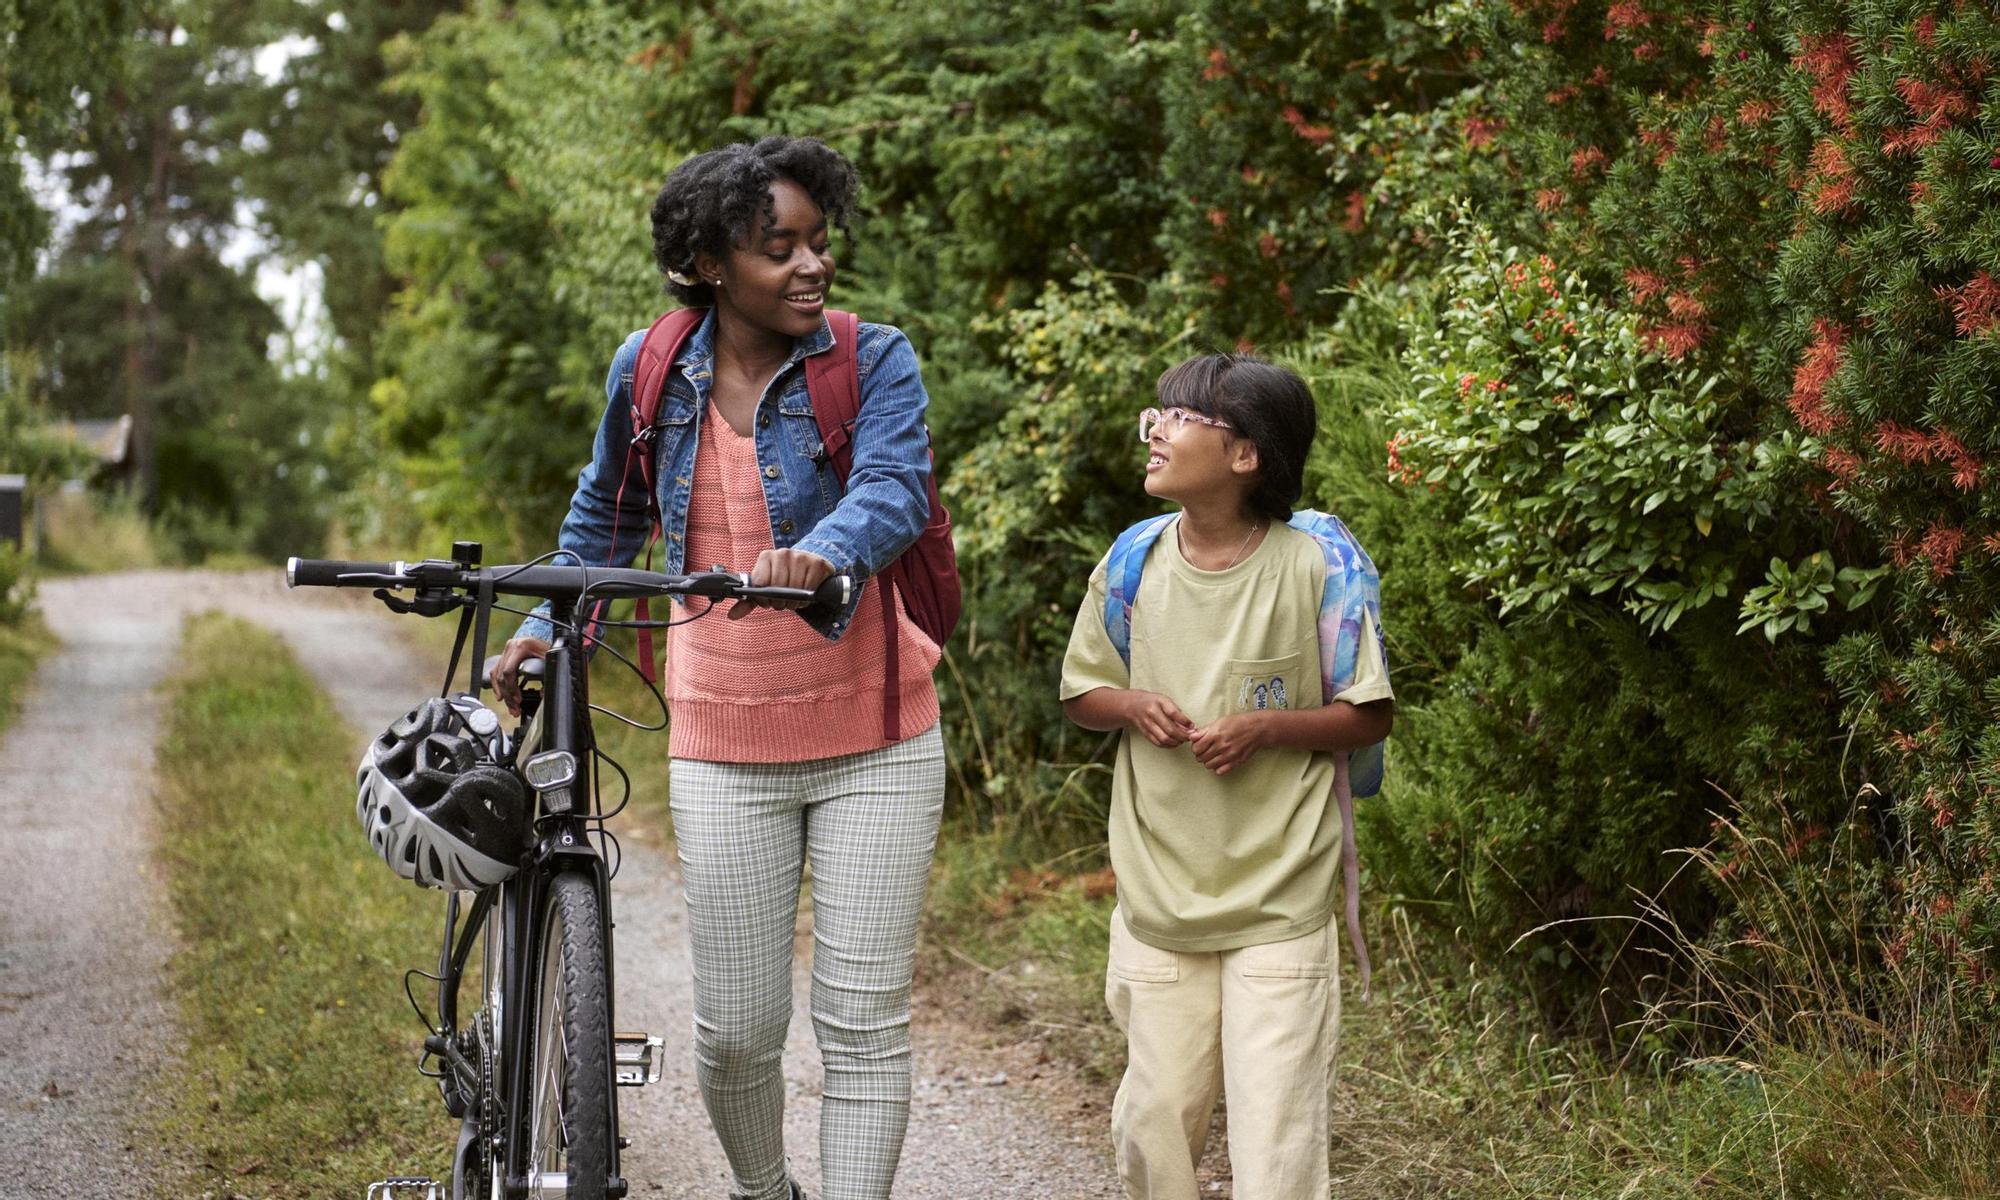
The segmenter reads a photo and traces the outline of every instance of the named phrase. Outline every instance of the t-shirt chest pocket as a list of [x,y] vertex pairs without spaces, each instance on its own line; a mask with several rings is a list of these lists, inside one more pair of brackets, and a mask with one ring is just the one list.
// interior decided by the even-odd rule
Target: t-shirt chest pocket
[[1275,658],[1229,660],[1224,681],[1223,710],[1225,714],[1257,711],[1298,709],[1318,706],[1317,674],[1308,675],[1309,656],[1302,651]]

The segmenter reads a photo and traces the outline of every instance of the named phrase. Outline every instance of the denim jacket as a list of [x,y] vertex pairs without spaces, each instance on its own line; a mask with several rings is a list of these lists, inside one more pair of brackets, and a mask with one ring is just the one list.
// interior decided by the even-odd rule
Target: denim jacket
[[[831,463],[823,460],[819,430],[808,398],[804,358],[832,349],[835,336],[824,320],[816,333],[796,341],[790,359],[767,386],[755,412],[754,440],[774,546],[810,552],[832,563],[835,571],[864,581],[896,558],[918,537],[928,517],[927,478],[930,466],[925,418],[928,400],[914,351],[900,330],[886,325],[859,324],[856,351],[861,403],[852,434],[852,465],[844,494]],[[589,464],[582,470],[559,536],[559,547],[587,566],[632,564],[651,530],[637,455],[630,457],[632,386],[644,330],[628,336],[614,358],[606,383],[608,401]],[[712,311],[688,337],[667,382],[655,423],[657,501],[662,523],[663,562],[659,569],[672,575],[717,565],[685,563],[686,525],[701,421],[707,411],[712,383],[716,318]],[[832,615],[806,618],[828,640],[838,639],[849,625],[866,589],[858,587],[847,605]],[[551,638],[546,603],[522,625],[516,637]],[[752,563],[730,563],[727,568],[748,571]]]

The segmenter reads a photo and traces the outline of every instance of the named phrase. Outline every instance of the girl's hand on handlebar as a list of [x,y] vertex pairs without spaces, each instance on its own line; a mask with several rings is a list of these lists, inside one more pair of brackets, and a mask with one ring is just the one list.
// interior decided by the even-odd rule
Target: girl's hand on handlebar
[[519,718],[521,693],[518,675],[520,665],[527,660],[545,657],[551,647],[549,642],[536,638],[516,638],[508,641],[499,656],[492,673],[491,681],[495,692],[503,701],[512,716]]
[[[799,550],[775,548],[761,551],[750,573],[751,585],[757,587],[781,587],[811,591],[834,573],[833,565],[817,555]],[[732,606],[728,614],[730,620],[740,619],[759,607],[797,609],[805,606],[805,602],[739,599]]]

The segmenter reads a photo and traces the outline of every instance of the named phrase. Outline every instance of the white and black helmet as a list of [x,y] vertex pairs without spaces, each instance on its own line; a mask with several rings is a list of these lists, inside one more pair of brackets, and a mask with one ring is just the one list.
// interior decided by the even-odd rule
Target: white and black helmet
[[398,875],[426,886],[472,891],[501,882],[516,873],[522,853],[531,845],[533,816],[529,791],[517,775],[498,764],[507,744],[496,717],[468,695],[428,699],[368,744],[357,771],[357,816],[373,848]]

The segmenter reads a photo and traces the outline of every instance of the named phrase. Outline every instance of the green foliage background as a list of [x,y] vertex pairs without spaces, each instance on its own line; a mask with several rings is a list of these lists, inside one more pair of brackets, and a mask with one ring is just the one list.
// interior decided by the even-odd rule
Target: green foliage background
[[[1990,0],[1542,0],[1007,3],[913,8],[878,0],[344,6],[338,24],[308,5],[162,2],[133,11],[127,77],[296,31],[314,40],[269,87],[239,77],[197,125],[281,252],[325,264],[332,336],[306,380],[258,374],[268,322],[240,274],[197,254],[147,279],[161,314],[142,330],[128,320],[132,262],[115,220],[80,225],[8,304],[10,341],[37,351],[32,402],[80,413],[130,376],[91,318],[166,347],[194,313],[224,318],[233,350],[161,373],[190,461],[267,455],[252,479],[162,456],[161,508],[234,514],[217,524],[260,547],[305,549],[326,521],[348,542],[415,554],[470,535],[510,558],[549,546],[602,404],[602,370],[621,337],[663,308],[644,216],[657,181],[687,153],[775,131],[822,136],[856,161],[866,218],[841,253],[841,304],[907,329],[921,354],[968,587],[967,619],[942,674],[959,812],[1039,859],[1099,853],[1108,741],[1064,726],[1052,698],[1059,655],[1088,569],[1120,526],[1146,512],[1131,424],[1161,369],[1195,351],[1251,345],[1300,369],[1323,405],[1308,501],[1343,514],[1380,563],[1400,712],[1388,796],[1362,814],[1372,889],[1443,937],[1457,937],[1554,1026],[1600,1028],[1691,981],[1648,955],[1674,931],[1743,959],[1847,930],[1840,975],[1864,1013],[1912,987],[1966,1015],[2000,1013],[1994,845],[2000,830],[2000,512],[1989,462],[2000,440],[2000,18]],[[106,136],[57,118],[46,78],[10,74],[7,119],[35,149]],[[168,243],[199,249],[215,227],[192,155],[185,200],[157,209]],[[33,220],[5,227],[16,267],[49,231]],[[271,462],[285,431],[313,431],[297,470]],[[166,15],[194,32],[184,43],[144,32]],[[13,9],[0,7],[10,51],[29,44]],[[1790,900],[1822,896],[1802,931]],[[1707,844],[1709,870],[1672,852]]]

